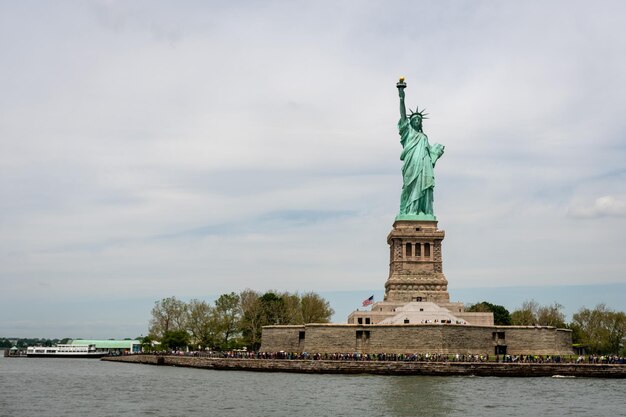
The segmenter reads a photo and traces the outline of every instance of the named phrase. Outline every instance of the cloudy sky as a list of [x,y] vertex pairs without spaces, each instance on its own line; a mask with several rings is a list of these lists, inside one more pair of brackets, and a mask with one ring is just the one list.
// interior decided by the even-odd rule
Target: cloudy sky
[[168,296],[205,298],[246,288],[352,294],[382,290],[389,270],[386,237],[397,213],[401,186],[396,77],[405,75],[408,106],[428,109],[425,131],[431,142],[447,146],[436,170],[435,212],[445,233],[444,270],[452,288],[626,284],[626,6],[623,2],[367,1],[296,1],[234,2],[94,1],[1,1],[0,11],[0,336],[122,337],[110,328],[145,334],[152,301]]

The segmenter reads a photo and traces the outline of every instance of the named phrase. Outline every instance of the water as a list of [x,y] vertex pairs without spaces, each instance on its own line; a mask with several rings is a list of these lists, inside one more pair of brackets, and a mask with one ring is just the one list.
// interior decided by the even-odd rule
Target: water
[[206,370],[106,362],[90,359],[68,359],[0,358],[0,416],[153,416],[364,416],[368,415],[397,416],[626,416],[626,380],[593,379],[450,377],[340,375],[315,375]]

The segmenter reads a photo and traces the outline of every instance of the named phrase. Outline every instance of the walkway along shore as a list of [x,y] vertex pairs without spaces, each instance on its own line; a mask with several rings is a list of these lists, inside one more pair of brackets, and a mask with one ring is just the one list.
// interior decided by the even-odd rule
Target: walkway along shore
[[206,369],[275,372],[345,374],[411,375],[464,376],[538,377],[564,376],[569,377],[619,378],[626,378],[626,365],[612,364],[536,363],[426,362],[355,361],[304,360],[216,358],[168,355],[137,355],[103,357],[103,361],[200,368]]

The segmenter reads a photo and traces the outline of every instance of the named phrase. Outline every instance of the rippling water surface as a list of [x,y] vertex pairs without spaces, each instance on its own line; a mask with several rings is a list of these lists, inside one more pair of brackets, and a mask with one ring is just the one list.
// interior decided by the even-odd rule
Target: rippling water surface
[[316,375],[205,370],[105,362],[89,359],[0,358],[0,416],[172,416],[465,416],[626,416],[626,381],[605,379],[513,378],[459,377]]

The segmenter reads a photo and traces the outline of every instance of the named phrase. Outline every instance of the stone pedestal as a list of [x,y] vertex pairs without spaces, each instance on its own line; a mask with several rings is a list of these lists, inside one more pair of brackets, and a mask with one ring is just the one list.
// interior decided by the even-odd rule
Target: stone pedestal
[[438,303],[449,303],[448,283],[442,271],[442,259],[441,244],[446,232],[437,229],[437,220],[396,220],[393,225],[393,229],[388,236],[387,240],[390,247],[390,268],[389,277],[385,284],[385,301],[398,302],[424,301]]

